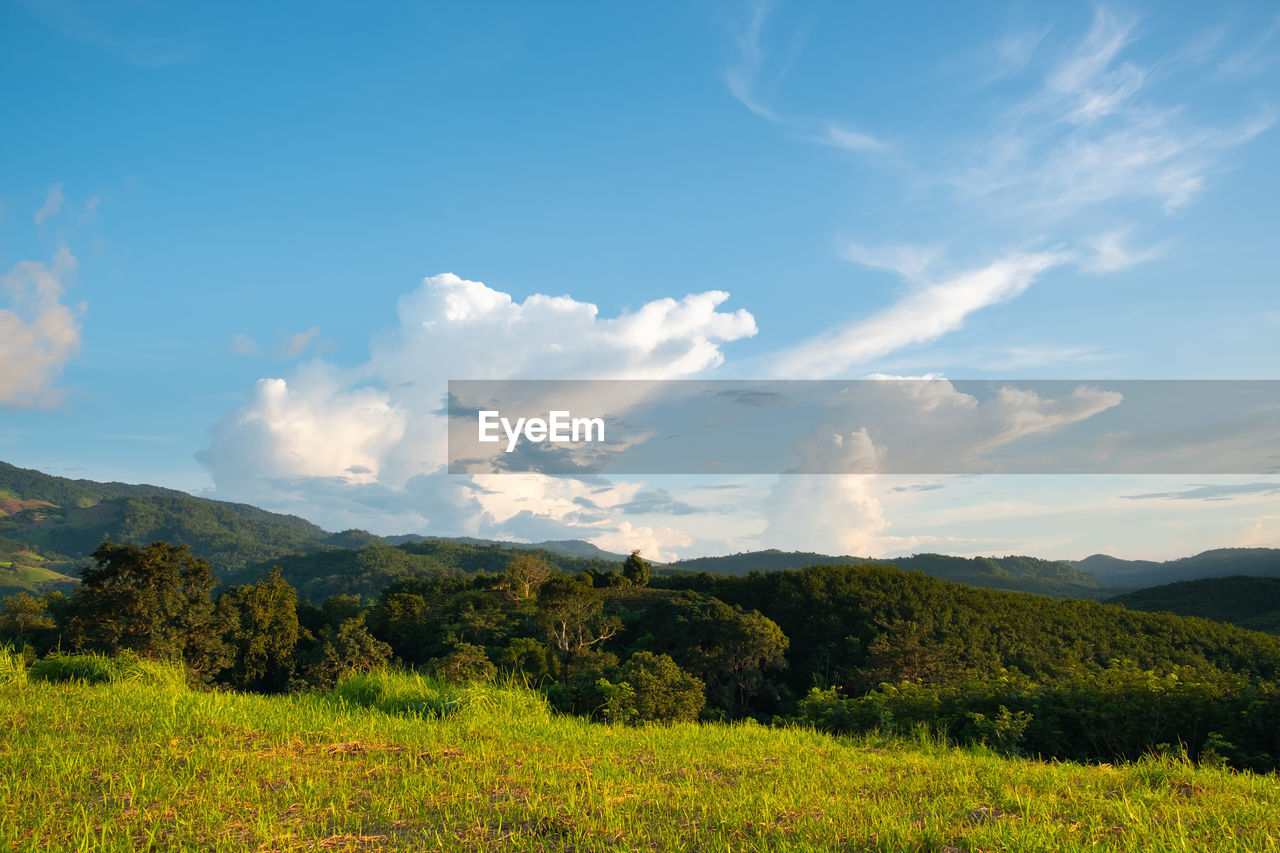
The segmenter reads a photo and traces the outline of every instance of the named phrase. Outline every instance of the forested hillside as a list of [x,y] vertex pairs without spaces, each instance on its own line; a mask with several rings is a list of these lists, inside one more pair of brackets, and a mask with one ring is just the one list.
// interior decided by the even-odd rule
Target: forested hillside
[[1280,578],[1235,576],[1231,577],[1186,581],[1139,590],[1116,597],[1113,602],[1134,610],[1150,612],[1166,612],[1227,622],[1244,628],[1280,634]]
[[890,559],[871,559],[848,556],[835,557],[811,552],[789,552],[767,550],[717,557],[696,558],[671,563],[663,573],[708,573],[726,575],[745,575],[755,571],[765,572],[804,568],[817,565],[883,564],[918,571],[951,581],[996,589],[1033,592],[1059,597],[1108,598],[1115,592],[1104,588],[1097,578],[1065,561],[1051,561],[1022,556],[964,558],[937,554],[920,554]]
[[1280,548],[1225,548],[1207,551],[1193,556],[1162,562],[1139,560],[1125,560],[1105,555],[1095,555],[1072,563],[1075,567],[1091,573],[1107,586],[1120,587],[1145,587],[1187,580],[1243,575],[1265,577],[1280,577]]
[[[1077,760],[1134,759],[1164,744],[1182,744],[1193,758],[1213,756],[1244,768],[1274,770],[1280,753],[1280,638],[1203,619],[1144,613],[1114,605],[976,588],[884,565],[822,566],[736,577],[705,574],[654,578],[642,557],[584,567],[551,563],[547,554],[428,541],[290,558],[263,578],[241,573],[220,586],[209,566],[184,547],[102,545],[72,596],[7,597],[0,612],[0,637],[35,656],[59,650],[121,652],[183,661],[194,683],[270,692],[328,689],[344,674],[395,661],[450,681],[490,680],[503,671],[540,686],[556,709],[610,722],[704,719],[796,720],[840,732],[891,731],[907,733],[921,723],[960,743],[990,743],[1003,751]],[[320,600],[324,588],[343,591]]]

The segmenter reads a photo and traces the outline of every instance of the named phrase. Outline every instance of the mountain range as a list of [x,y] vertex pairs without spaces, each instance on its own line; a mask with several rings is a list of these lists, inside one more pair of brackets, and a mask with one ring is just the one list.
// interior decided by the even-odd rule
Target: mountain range
[[[361,530],[330,532],[300,517],[267,511],[250,505],[209,499],[158,486],[66,479],[0,462],[0,595],[72,587],[89,554],[104,540],[143,544],[156,539],[187,544],[221,575],[240,583],[266,574],[273,564],[282,564],[300,590],[316,596],[341,592],[371,594],[397,574],[425,568],[500,572],[512,551],[538,553],[562,571],[613,570],[625,557],[577,539],[522,543],[464,537],[380,536]],[[1192,609],[1207,587],[1141,596],[1128,595],[1143,587],[1234,576],[1280,579],[1280,549],[1219,549],[1167,562],[1125,560],[1099,553],[1077,561],[1049,560],[1026,556],[960,557],[926,553],[890,559],[771,550],[690,559],[653,566],[658,574],[737,574],[802,568],[820,564],[889,564],[972,586],[1046,594],[1054,597],[1113,600],[1139,610],[1163,603]],[[1257,593],[1233,579],[1212,595],[1216,601]],[[1267,613],[1248,617],[1269,626]]]

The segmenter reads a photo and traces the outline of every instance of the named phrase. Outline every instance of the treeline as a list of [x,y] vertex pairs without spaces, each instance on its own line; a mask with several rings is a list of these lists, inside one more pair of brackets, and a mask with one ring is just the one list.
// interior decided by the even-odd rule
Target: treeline
[[[754,718],[762,721],[807,723],[838,732],[930,726],[961,742],[983,742],[1006,751],[1081,760],[1131,758],[1165,745],[1255,769],[1275,769],[1280,751],[1280,639],[1204,620],[1128,611],[1121,607],[972,588],[882,565],[826,566],[737,577],[695,576],[654,578],[638,552],[621,564],[591,565],[571,575],[537,554],[470,548],[442,543],[362,550],[379,582],[311,604],[280,567],[254,580],[220,588],[208,564],[186,549],[159,542],[146,546],[101,544],[73,595],[11,596],[0,612],[0,637],[36,656],[61,650],[116,652],[183,660],[193,682],[228,689],[274,692],[327,688],[343,675],[395,662],[459,682],[512,674],[540,687],[560,710],[616,722]],[[333,582],[314,554],[311,564],[320,583]]]
[[729,577],[707,575],[659,579],[660,586],[708,595],[734,606],[755,609],[777,624],[789,639],[788,668],[774,676],[778,697],[802,696],[794,713],[784,700],[773,710],[837,731],[909,727],[926,722],[960,741],[984,741],[1031,754],[1076,760],[1132,758],[1163,745],[1185,749],[1194,757],[1211,754],[1252,769],[1274,769],[1280,756],[1280,638],[1198,618],[1136,612],[1091,601],[1064,600],[956,585],[920,573],[867,566],[816,566],[797,571]]

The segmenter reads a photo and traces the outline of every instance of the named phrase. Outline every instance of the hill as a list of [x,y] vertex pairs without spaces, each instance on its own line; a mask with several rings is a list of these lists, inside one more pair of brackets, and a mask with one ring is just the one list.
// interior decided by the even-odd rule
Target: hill
[[[70,583],[87,556],[104,540],[139,543],[160,540],[190,545],[196,554],[210,561],[216,571],[226,571],[287,554],[320,550],[327,547],[356,547],[384,541],[361,530],[333,534],[299,517],[270,512],[248,505],[196,497],[179,491],[154,486],[72,480],[0,463],[0,536],[43,558],[46,565],[65,568],[64,580]],[[0,594],[31,588],[31,582],[0,576]]]
[[785,552],[777,550],[765,550],[718,557],[696,558],[672,563],[663,570],[668,573],[709,573],[739,576],[755,571],[765,572],[798,569],[816,565],[847,565],[866,564],[893,565],[903,569],[916,571],[954,582],[995,589],[1038,593],[1060,598],[1110,598],[1116,591],[1107,589],[1092,574],[1065,561],[1050,561],[1026,556],[984,557],[967,558],[928,553],[890,559],[874,559],[849,556],[833,556],[810,552]]
[[18,850],[265,849],[520,851],[735,850],[1172,850],[1274,851],[1280,831],[1280,789],[1273,778],[1201,767],[1164,757],[1116,767],[1038,762],[930,743],[829,737],[806,729],[716,724],[639,728],[601,725],[551,714],[534,693],[489,685],[445,688],[402,676],[390,712],[375,708],[377,697],[358,693],[276,697],[191,692],[145,670],[139,679],[94,685],[45,683],[14,676],[0,693],[0,724],[10,733],[0,754],[0,783],[6,794],[0,834]]
[[575,575],[588,569],[619,570],[622,563],[565,556],[535,547],[521,547],[513,543],[493,543],[483,546],[439,538],[424,539],[395,546],[373,545],[358,549],[326,548],[316,552],[276,557],[224,573],[223,582],[228,586],[254,582],[266,577],[274,566],[281,566],[284,578],[297,590],[301,600],[318,603],[333,595],[357,595],[371,600],[396,580],[503,573],[513,555],[526,554],[544,559],[552,570]]
[[1268,548],[1229,548],[1209,550],[1196,555],[1163,562],[1139,560],[1126,560],[1099,554],[1072,563],[1076,568],[1094,574],[1105,586],[1134,588],[1153,586],[1181,581],[1242,575],[1261,577],[1280,577],[1280,549]]
[[1116,597],[1111,601],[1133,610],[1149,612],[1165,612],[1226,622],[1248,629],[1280,634],[1280,578],[1234,576],[1178,582],[1139,590]]

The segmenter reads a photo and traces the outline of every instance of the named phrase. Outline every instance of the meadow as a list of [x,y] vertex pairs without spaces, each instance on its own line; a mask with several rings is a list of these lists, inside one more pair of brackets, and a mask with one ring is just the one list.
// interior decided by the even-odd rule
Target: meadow
[[1222,850],[1280,850],[1280,778],[1200,765],[1167,753],[1120,766],[1041,762],[1000,756],[982,748],[952,748],[921,731],[915,739],[838,738],[797,727],[767,727],[754,723],[609,726],[553,713],[538,693],[515,684],[448,686],[417,675],[386,671],[349,676],[328,693],[264,696],[189,689],[179,667],[127,658],[52,658],[27,668],[15,657],[0,656],[0,848],[21,851],[182,849],[223,850],[799,851]]

